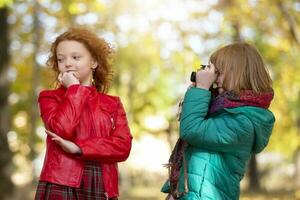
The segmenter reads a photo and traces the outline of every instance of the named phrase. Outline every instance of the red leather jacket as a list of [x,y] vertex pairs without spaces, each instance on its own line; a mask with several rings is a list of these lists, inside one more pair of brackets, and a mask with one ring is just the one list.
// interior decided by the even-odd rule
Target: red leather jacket
[[97,161],[101,164],[104,189],[109,197],[114,197],[118,196],[118,174],[117,163],[126,160],[130,153],[132,137],[128,125],[125,112],[119,98],[103,94],[98,92],[95,87],[83,86],[77,84],[67,88],[61,87],[57,89],[42,91],[39,96],[39,100],[40,111],[45,127],[63,138],[74,142],[81,148],[82,152],[81,156],[72,155],[65,152],[54,142],[47,135],[47,148],[43,168],[40,176],[40,180],[73,187],[80,187],[81,180],[84,166],[84,160],[90,160]]

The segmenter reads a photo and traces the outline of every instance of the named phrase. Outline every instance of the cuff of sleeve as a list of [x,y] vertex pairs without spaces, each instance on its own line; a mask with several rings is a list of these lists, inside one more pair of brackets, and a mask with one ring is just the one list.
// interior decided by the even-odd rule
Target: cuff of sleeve
[[83,157],[84,154],[85,156],[84,147],[84,142],[85,144],[84,140],[78,141],[79,140],[75,141],[75,143],[81,150],[81,154],[78,154],[77,157],[79,158]]
[[165,193],[169,193],[170,191],[170,183],[168,179],[164,184],[161,189],[161,192]]
[[211,92],[208,90],[200,88],[194,87],[190,89],[186,92],[185,96],[184,101],[197,101],[202,100],[200,101],[207,100],[205,101],[209,102],[211,98]]

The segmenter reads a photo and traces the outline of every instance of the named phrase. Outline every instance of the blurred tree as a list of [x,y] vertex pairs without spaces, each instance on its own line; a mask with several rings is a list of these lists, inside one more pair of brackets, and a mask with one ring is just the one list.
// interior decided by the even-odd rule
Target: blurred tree
[[0,39],[1,37],[0,44],[0,92],[1,90],[0,97],[0,181],[1,179],[0,186],[0,199],[4,199],[4,197],[12,193],[14,188],[14,186],[11,180],[12,170],[13,169],[12,164],[12,159],[13,155],[9,147],[8,142],[8,133],[10,129],[11,119],[9,106],[8,101],[10,90],[10,86],[9,82],[10,82],[8,74],[9,74],[9,62],[10,58],[9,51],[9,27],[7,22],[8,14],[8,7],[5,6],[0,8]]
[[[281,1],[277,0],[277,4],[278,8],[280,11],[282,16],[286,22],[287,26],[287,33],[289,36],[291,43],[295,43],[297,45],[298,53],[300,49],[300,43],[299,18],[293,15],[294,11],[294,10],[290,8],[290,4],[288,5],[285,4]],[[300,188],[300,144],[299,142],[294,152],[295,173],[296,183],[296,188]],[[295,125],[297,129],[297,136],[300,137],[300,111],[299,113],[300,108],[299,104],[300,104],[300,90],[297,90],[299,91],[295,94],[298,98],[295,100],[299,103],[296,104],[298,106],[294,109],[296,113]],[[299,1],[295,1],[294,3],[298,2],[298,6],[300,5]]]
[[[39,116],[37,99],[38,97],[38,91],[40,83],[40,66],[37,60],[38,55],[40,47],[41,37],[41,30],[39,16],[40,18],[40,11],[41,11],[39,3],[37,0],[35,0],[31,3],[33,3],[33,22],[32,35],[33,33],[32,39],[33,47],[34,47],[32,55],[33,60],[32,73],[31,71],[32,82],[30,100],[30,133],[29,141],[30,155],[30,160],[34,160],[37,154],[35,147],[37,140],[36,138],[37,120]],[[32,165],[33,173],[32,171],[33,179],[35,179],[35,172],[34,174],[35,168],[34,164],[32,161]]]

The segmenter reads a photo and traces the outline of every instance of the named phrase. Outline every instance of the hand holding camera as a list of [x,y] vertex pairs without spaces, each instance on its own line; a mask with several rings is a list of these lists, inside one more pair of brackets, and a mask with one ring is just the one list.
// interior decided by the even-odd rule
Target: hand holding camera
[[190,80],[196,83],[196,87],[205,89],[209,90],[214,82],[216,81],[217,75],[215,67],[212,63],[208,65],[201,65],[201,68],[196,71],[198,72],[192,72]]

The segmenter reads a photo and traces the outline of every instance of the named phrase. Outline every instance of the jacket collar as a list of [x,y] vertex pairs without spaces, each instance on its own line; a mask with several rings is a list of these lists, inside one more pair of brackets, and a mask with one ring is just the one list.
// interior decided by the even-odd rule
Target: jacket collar
[[[85,87],[90,90],[89,99],[89,104],[91,108],[95,108],[99,106],[101,110],[111,113],[115,112],[118,107],[119,102],[117,97],[115,97],[105,94],[101,92],[98,92],[95,86],[82,86]],[[67,90],[68,89],[63,86],[60,86],[59,88],[55,90],[55,95],[57,99],[62,100],[63,97]]]

